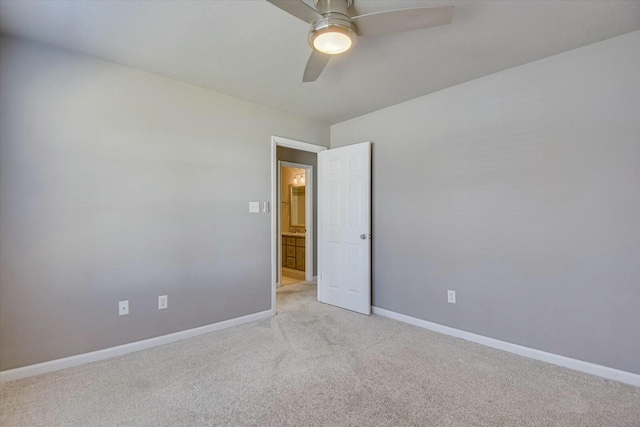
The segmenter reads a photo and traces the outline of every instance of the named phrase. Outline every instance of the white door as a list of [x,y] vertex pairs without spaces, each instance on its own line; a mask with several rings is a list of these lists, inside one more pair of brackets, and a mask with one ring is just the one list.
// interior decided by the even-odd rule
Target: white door
[[370,142],[367,142],[319,152],[319,163],[320,179],[319,186],[321,215],[319,235],[319,262],[318,295],[319,301],[368,315],[371,311],[371,162]]

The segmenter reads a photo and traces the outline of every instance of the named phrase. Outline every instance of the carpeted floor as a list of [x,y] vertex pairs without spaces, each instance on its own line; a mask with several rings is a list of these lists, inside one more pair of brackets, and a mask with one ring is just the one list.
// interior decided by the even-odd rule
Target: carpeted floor
[[510,354],[377,316],[367,317],[316,302],[314,284],[302,283],[280,288],[278,292],[278,315],[273,318],[113,359],[1,385],[1,426],[206,426],[210,425],[301,426],[640,426],[640,389]]

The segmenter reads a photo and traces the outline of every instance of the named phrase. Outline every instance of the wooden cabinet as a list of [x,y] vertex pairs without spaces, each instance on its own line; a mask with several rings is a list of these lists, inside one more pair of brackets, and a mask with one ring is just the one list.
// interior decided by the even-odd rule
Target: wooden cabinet
[[305,249],[303,246],[302,248],[298,247],[296,249],[296,266],[295,268],[299,270],[305,270]]
[[[287,247],[285,243],[284,243],[282,245],[281,259],[282,257],[282,266],[285,267],[287,266],[286,253],[286,249]],[[284,239],[283,241],[284,242]]]
[[282,236],[282,265],[285,267],[305,271],[305,237]]

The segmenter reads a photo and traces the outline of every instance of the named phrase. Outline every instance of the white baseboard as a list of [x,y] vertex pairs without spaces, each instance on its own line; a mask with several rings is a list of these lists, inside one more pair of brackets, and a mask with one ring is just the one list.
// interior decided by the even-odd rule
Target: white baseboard
[[444,334],[467,340],[490,347],[571,369],[617,381],[635,386],[640,388],[640,375],[563,356],[534,349],[468,332],[431,322],[409,316],[373,306],[373,313],[379,315]]
[[105,349],[22,367],[3,371],[0,372],[0,383],[16,380],[85,364],[128,354],[134,352],[182,340],[204,334],[263,319],[273,316],[272,309],[204,326],[144,340]]

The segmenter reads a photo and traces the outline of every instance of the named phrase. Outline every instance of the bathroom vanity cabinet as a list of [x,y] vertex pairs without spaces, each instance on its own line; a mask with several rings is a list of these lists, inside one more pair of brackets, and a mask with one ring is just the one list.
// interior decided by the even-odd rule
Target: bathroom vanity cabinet
[[287,234],[283,233],[282,238],[282,266],[303,271],[305,270],[305,238],[304,234],[296,233]]

